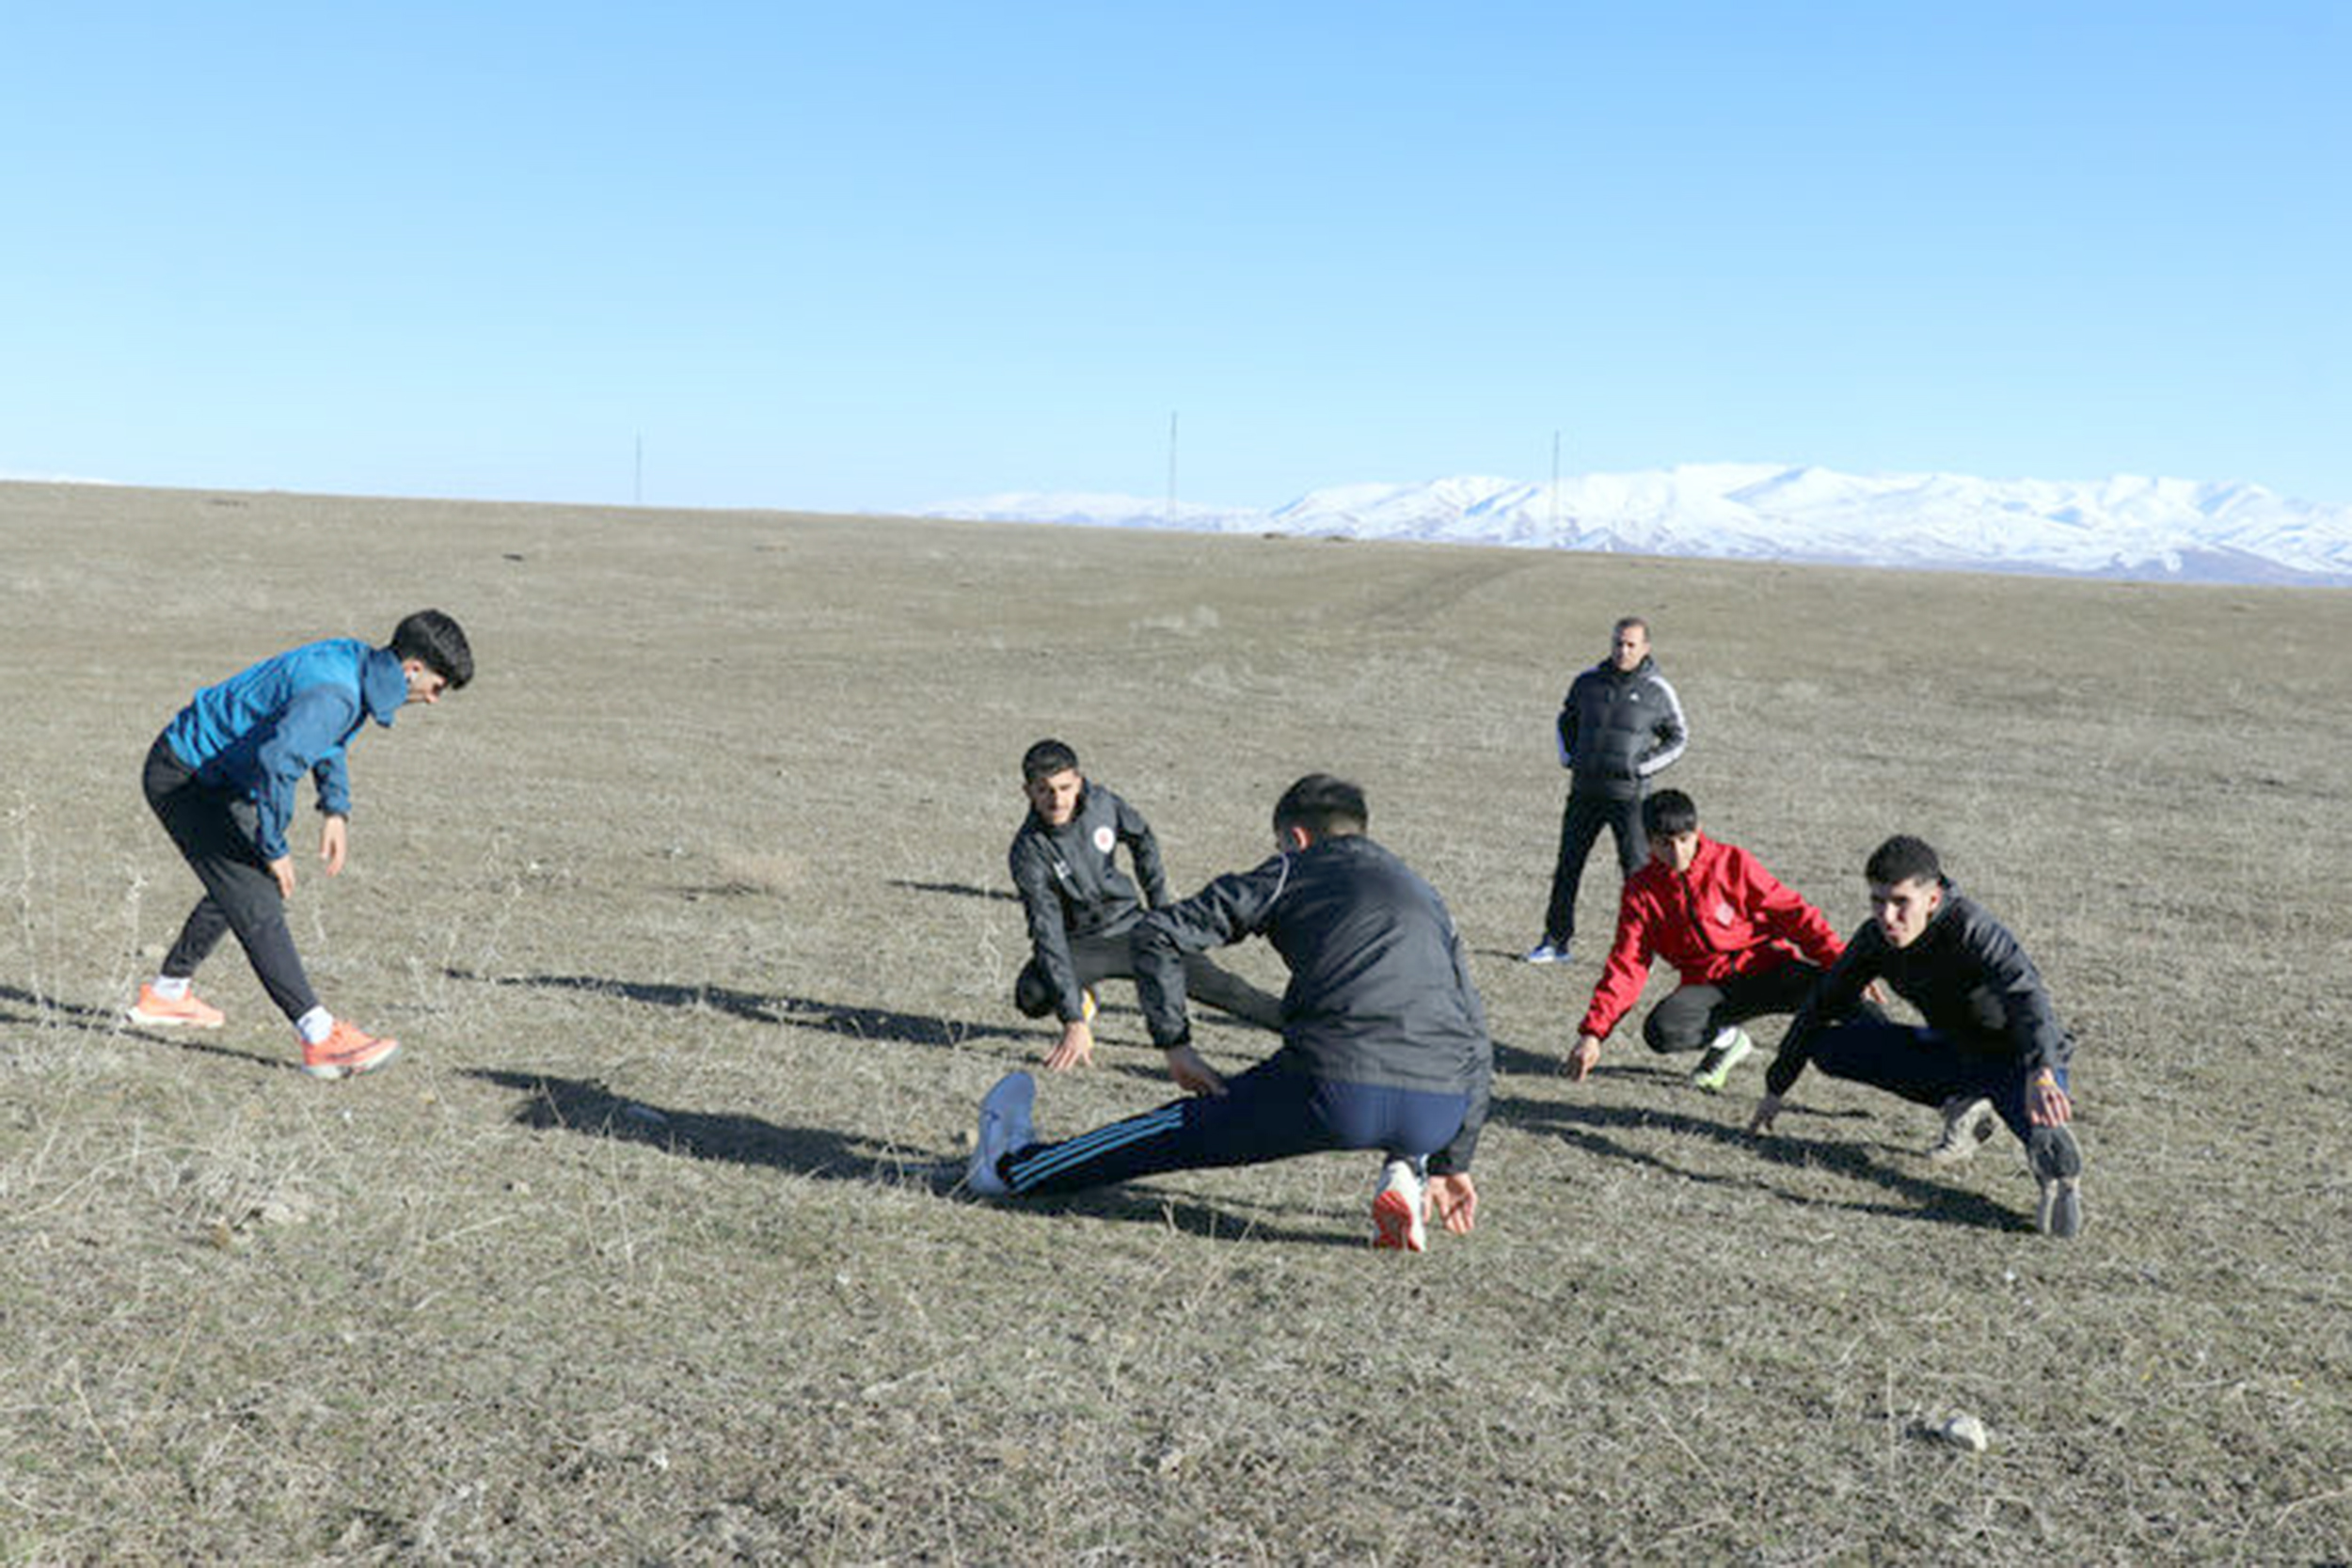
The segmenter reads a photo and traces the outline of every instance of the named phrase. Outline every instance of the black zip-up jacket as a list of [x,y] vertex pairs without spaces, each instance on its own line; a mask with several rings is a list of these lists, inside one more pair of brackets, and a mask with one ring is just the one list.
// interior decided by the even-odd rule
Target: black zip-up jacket
[[1570,786],[1573,793],[1619,800],[1641,799],[1647,780],[1680,757],[1687,744],[1687,725],[1675,690],[1647,655],[1631,672],[1620,671],[1608,659],[1580,673],[1569,687],[1557,723],[1560,760],[1574,771]]
[[1302,851],[1276,856],[1251,871],[1222,876],[1191,898],[1147,913],[1132,934],[1138,994],[1152,1038],[1165,1049],[1189,1043],[1182,956],[1263,934],[1276,948],[1292,973],[1282,1002],[1284,1045],[1279,1053],[1298,1070],[1325,1080],[1470,1096],[1463,1129],[1429,1164],[1438,1174],[1468,1171],[1488,1104],[1493,1056],[1483,1005],[1470,977],[1464,945],[1439,895],[1397,857],[1365,835],[1323,838]]
[[[1072,937],[1123,934],[1140,917],[1145,901],[1155,907],[1168,900],[1164,864],[1153,832],[1143,817],[1111,790],[1089,780],[1070,821],[1057,829],[1046,826],[1032,809],[1008,853],[1011,877],[1021,895],[1035,957],[1056,990],[1058,1016],[1065,1022],[1083,1018],[1081,988],[1068,944]],[[1142,890],[1118,865],[1115,851],[1123,843],[1129,849]]]
[[1943,902],[1920,935],[1905,949],[1891,945],[1874,919],[1856,930],[1836,964],[1820,980],[1793,1020],[1767,1075],[1766,1089],[1775,1096],[1786,1095],[1806,1066],[1815,1035],[1851,1013],[1871,979],[1883,977],[1893,990],[1919,1010],[1929,1026],[1949,1037],[1964,1051],[2056,1069],[2065,1066],[2072,1055],[2073,1037],[2059,1025],[2045,984],[2030,958],[2003,924],[1945,879]]

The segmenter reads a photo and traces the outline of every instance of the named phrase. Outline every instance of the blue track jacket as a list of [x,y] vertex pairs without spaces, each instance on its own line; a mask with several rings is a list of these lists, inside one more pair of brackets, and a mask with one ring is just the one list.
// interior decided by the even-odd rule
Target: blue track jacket
[[368,717],[388,727],[408,695],[401,660],[388,648],[376,648],[358,639],[334,639],[310,643],[281,653],[197,693],[163,732],[172,751],[206,786],[249,799],[257,808],[256,847],[265,863],[289,854],[286,834],[294,812],[295,783],[306,771],[314,778],[321,813],[348,816],[351,802],[344,750]]

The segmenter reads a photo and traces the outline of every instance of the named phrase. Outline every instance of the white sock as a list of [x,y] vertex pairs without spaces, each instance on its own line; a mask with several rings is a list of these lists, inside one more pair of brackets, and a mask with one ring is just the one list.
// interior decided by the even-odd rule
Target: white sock
[[324,1043],[332,1032],[334,1022],[333,1016],[323,1006],[314,1006],[294,1022],[297,1033],[306,1045],[318,1045]]
[[192,977],[175,977],[159,974],[151,987],[159,999],[175,1002],[184,999],[189,992],[192,985]]

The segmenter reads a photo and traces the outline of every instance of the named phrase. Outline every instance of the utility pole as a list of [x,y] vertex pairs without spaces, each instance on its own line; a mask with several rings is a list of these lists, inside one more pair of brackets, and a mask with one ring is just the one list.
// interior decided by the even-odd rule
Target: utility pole
[[1561,474],[1561,432],[1555,428],[1552,439],[1549,531],[1556,538],[1559,528],[1559,507]]

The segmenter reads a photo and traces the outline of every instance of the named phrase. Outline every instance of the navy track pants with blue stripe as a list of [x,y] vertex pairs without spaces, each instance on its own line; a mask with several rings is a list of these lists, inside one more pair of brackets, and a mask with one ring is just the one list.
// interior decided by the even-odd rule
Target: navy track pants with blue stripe
[[1035,1143],[1007,1155],[998,1167],[1014,1195],[1066,1193],[1171,1170],[1254,1164],[1324,1150],[1377,1148],[1396,1157],[1419,1160],[1446,1146],[1460,1128],[1469,1105],[1467,1093],[1438,1093],[1321,1079],[1297,1071],[1277,1056],[1229,1079],[1223,1096],[1188,1097],[1057,1143]]

